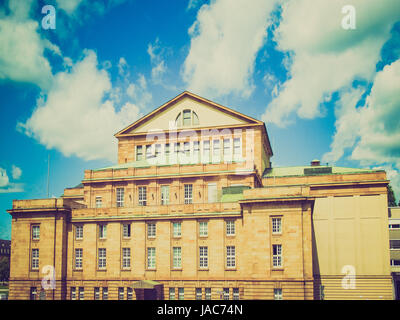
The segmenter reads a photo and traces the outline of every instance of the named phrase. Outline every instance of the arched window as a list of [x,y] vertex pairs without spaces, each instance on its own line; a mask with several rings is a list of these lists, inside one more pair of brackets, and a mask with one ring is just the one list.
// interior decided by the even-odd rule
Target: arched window
[[185,109],[177,115],[175,122],[175,123],[177,127],[181,127],[184,126],[184,127],[193,125],[197,125],[199,124],[199,120],[198,116],[193,110],[189,109]]

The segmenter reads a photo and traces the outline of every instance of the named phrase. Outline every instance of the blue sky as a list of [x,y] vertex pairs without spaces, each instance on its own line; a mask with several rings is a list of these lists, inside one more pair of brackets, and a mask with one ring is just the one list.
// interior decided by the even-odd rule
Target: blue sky
[[[116,163],[116,141],[113,134],[182,92],[187,90],[266,122],[274,153],[272,166],[304,165],[318,157],[322,162],[341,166],[385,169],[399,199],[400,189],[400,2],[396,0],[319,1],[315,0],[215,0],[211,1],[65,0],[30,1],[8,0],[0,3],[0,238],[11,239],[11,218],[6,210],[12,207],[12,199],[47,198],[47,169],[50,156],[50,196],[61,196],[64,188],[78,185],[83,177],[83,171]],[[42,28],[42,7],[49,4],[55,7],[56,29]],[[350,4],[353,11],[343,9]],[[354,21],[353,28],[345,28]]]

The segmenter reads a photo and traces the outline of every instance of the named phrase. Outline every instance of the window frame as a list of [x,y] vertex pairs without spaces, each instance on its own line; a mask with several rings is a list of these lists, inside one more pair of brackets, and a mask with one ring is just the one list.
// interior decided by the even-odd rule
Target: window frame
[[226,268],[229,269],[235,269],[236,267],[236,247],[233,245],[230,245],[226,246]]
[[122,269],[126,270],[131,268],[131,248],[129,247],[123,247],[122,250]]
[[172,265],[173,269],[182,269],[182,247],[173,247],[172,261]]
[[37,271],[38,269],[39,271],[40,255],[39,248],[32,248],[31,253],[31,270]]
[[283,268],[283,264],[282,251],[283,251],[282,244],[273,244],[272,247],[272,267],[275,269]]
[[98,248],[98,258],[97,269],[100,270],[106,270],[107,266],[107,253],[106,248]]
[[[74,257],[74,269],[77,270],[82,270],[83,268],[83,248],[75,248]],[[80,252],[80,254],[79,255],[76,253]]]
[[147,206],[147,186],[138,186],[138,205],[141,206]]
[[125,188],[123,187],[117,187],[116,190],[116,206],[117,208],[121,208],[124,207],[124,200]]
[[157,231],[156,222],[148,222],[146,223],[147,229],[147,238],[151,239],[155,239]]
[[231,237],[236,235],[236,230],[235,221],[237,220],[231,219],[227,220],[225,220],[225,226],[226,236],[227,236]]
[[208,253],[208,246],[199,246],[199,268],[202,269],[207,269],[209,268]]
[[[156,248],[154,247],[147,247],[146,253],[147,257],[147,269],[150,270],[155,270],[156,268]],[[151,251],[151,255],[150,253]]]
[[40,224],[32,224],[31,227],[31,234],[32,232],[31,238],[33,241],[37,241],[40,240]]
[[275,235],[281,235],[282,233],[282,217],[274,216],[276,217],[271,217],[272,229],[272,234]]
[[184,184],[184,204],[193,204],[193,184]]

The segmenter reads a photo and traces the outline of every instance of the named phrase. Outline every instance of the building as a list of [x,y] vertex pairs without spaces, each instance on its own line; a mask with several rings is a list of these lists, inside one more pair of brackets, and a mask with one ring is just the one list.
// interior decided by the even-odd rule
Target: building
[[9,240],[4,240],[0,239],[0,258],[3,257],[7,257],[5,258],[10,259],[11,245],[11,241]]
[[[85,171],[82,184],[65,190],[60,199],[14,200],[12,209],[8,210],[12,217],[12,241],[10,299],[192,299],[392,299],[392,282],[389,259],[389,237],[387,207],[387,180],[385,171],[324,166],[314,159],[309,166],[272,168],[270,159],[273,155],[265,123],[188,92],[184,92],[114,135],[118,140],[118,164],[109,167]],[[43,273],[49,279],[54,279],[45,290],[41,288]]]
[[389,207],[389,221],[390,255],[390,262],[393,281],[393,295],[395,300],[400,300],[400,207]]

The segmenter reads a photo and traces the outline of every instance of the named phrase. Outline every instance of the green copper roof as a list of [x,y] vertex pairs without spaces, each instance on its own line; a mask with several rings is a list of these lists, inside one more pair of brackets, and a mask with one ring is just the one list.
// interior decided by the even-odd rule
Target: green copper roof
[[340,174],[363,173],[367,173],[380,171],[382,170],[377,170],[354,168],[341,167],[329,166],[294,166],[292,167],[281,167],[269,168],[264,171],[263,177],[266,178],[273,177],[296,176],[314,175],[321,174]]

